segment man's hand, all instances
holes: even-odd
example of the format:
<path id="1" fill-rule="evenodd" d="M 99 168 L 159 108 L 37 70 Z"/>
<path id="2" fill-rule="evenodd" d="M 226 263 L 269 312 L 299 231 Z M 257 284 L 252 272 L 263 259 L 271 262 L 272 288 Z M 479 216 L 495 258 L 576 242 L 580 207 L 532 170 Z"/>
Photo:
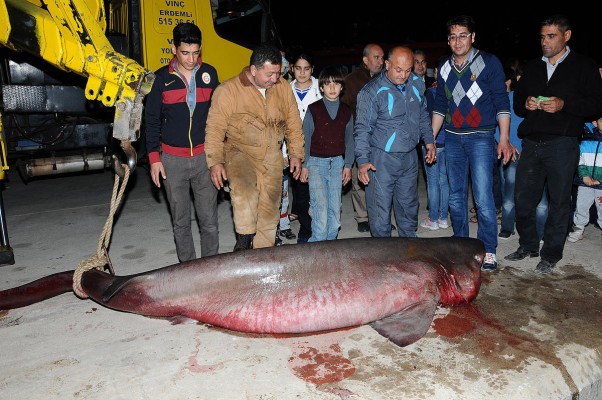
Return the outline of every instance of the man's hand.
<path id="1" fill-rule="evenodd" d="M 436 160 L 436 148 L 435 144 L 427 144 L 425 145 L 427 152 L 425 156 L 425 160 L 427 164 L 431 164 L 435 162 Z"/>
<path id="2" fill-rule="evenodd" d="M 300 158 L 291 157 L 289 161 L 289 166 L 290 172 L 291 172 L 294 179 L 299 179 L 299 177 L 301 173 L 301 162 Z"/>
<path id="3" fill-rule="evenodd" d="M 503 160 L 504 165 L 508 163 L 514 156 L 516 148 L 510 144 L 508 140 L 500 140 L 500 142 L 497 147 L 497 158 Z"/>
<path id="4" fill-rule="evenodd" d="M 351 179 L 351 168 L 343 168 L 342 173 L 342 186 L 345 186 Z"/>
<path id="5" fill-rule="evenodd" d="M 358 166 L 358 178 L 364 185 L 368 185 L 370 180 L 368 174 L 368 170 L 376 171 L 375 167 L 372 163 L 368 162 Z"/>
<path id="6" fill-rule="evenodd" d="M 564 100 L 560 98 L 552 96 L 547 100 L 543 100 L 537 101 L 537 97 L 532 96 L 527 97 L 525 106 L 527 110 L 533 111 L 539 109 L 549 113 L 554 113 L 562 110 L 564 104 Z"/>
<path id="7" fill-rule="evenodd" d="M 211 179 L 215 187 L 219 190 L 223 188 L 224 186 L 224 181 L 228 180 L 227 179 L 227 176 L 225 168 L 223 164 L 219 163 L 211 167 L 210 170 Z"/>
<path id="8" fill-rule="evenodd" d="M 561 111 L 564 105 L 564 100 L 560 98 L 552 96 L 549 100 L 543 100 L 539 102 L 539 108 L 544 111 L 549 113 L 553 113 Z"/>
<path id="9" fill-rule="evenodd" d="M 151 177 L 154 184 L 159 188 L 161 187 L 160 179 L 166 179 L 166 176 L 164 168 L 162 162 L 159 162 L 151 164 L 150 169 Z"/>

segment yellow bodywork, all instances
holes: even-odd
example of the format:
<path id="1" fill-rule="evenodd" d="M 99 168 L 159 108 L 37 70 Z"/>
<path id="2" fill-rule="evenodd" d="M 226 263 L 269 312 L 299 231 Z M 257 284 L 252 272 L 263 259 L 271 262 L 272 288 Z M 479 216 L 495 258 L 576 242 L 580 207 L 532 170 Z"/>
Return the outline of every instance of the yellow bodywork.
<path id="1" fill-rule="evenodd" d="M 251 50 L 219 37 L 214 28 L 213 13 L 210 0 L 147 0 L 141 2 L 141 32 L 143 53 L 143 64 L 152 71 L 156 71 L 160 67 L 167 64 L 172 57 L 171 44 L 173 28 L 180 22 L 193 22 L 202 30 L 202 52 L 201 57 L 203 61 L 209 63 L 217 69 L 221 82 L 239 73 L 250 62 Z"/>

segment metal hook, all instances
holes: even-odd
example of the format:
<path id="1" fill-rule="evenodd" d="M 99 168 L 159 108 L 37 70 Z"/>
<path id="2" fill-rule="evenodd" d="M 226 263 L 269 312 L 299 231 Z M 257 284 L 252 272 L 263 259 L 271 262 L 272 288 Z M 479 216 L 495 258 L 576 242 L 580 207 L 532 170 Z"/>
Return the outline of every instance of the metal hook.
<path id="1" fill-rule="evenodd" d="M 135 171 L 137 160 L 137 155 L 136 151 L 133 147 L 131 141 L 127 140 L 121 140 L 121 147 L 126 155 L 127 161 L 127 165 L 131 172 Z M 125 171 L 123 165 L 115 155 L 113 155 L 114 163 L 114 169 L 116 174 L 122 179 L 125 175 Z"/>

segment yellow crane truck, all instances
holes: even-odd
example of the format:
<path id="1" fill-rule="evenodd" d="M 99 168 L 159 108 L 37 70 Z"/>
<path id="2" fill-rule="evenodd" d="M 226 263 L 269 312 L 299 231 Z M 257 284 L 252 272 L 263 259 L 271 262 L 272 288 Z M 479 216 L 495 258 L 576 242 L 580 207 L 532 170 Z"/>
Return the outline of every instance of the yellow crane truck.
<path id="1" fill-rule="evenodd" d="M 278 42 L 270 11 L 269 0 L 0 0 L 0 186 L 12 161 L 24 181 L 35 176 L 103 169 L 113 166 L 118 170 L 121 165 L 113 155 L 125 156 L 128 168 L 134 170 L 143 142 L 140 137 L 144 96 L 150 91 L 154 78 L 153 72 L 171 59 L 171 40 L 173 27 L 180 22 L 195 22 L 203 33 L 202 59 L 216 67 L 221 81 L 234 76 L 248 63 L 252 47 L 263 42 Z M 0 265 L 14 263 L 14 257 L 8 241 L 4 208 L 0 189 Z"/>

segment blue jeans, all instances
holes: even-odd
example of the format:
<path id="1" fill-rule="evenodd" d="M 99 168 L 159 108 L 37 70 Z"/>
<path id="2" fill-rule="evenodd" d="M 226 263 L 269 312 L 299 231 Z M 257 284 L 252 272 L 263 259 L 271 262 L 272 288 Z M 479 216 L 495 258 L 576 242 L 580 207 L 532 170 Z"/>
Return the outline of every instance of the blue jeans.
<path id="1" fill-rule="evenodd" d="M 436 148 L 437 159 L 435 163 L 429 164 L 423 159 L 427 180 L 428 208 L 430 221 L 447 220 L 449 208 L 449 186 L 446 165 L 445 147 Z M 426 154 L 426 149 L 423 145 L 422 154 Z"/>
<path id="2" fill-rule="evenodd" d="M 344 160 L 342 156 L 332 157 L 316 157 L 310 156 L 307 162 L 307 166 L 309 173 L 308 184 L 309 182 L 310 203 L 310 207 L 312 214 L 311 226 L 312 234 L 307 242 L 313 242 L 336 239 L 340 228 L 340 221 L 342 205 L 341 201 L 342 189 L 342 172 L 344 165 Z"/>
<path id="3" fill-rule="evenodd" d="M 502 189 L 502 221 L 500 230 L 507 232 L 514 233 L 515 221 L 515 204 L 514 195 L 515 191 L 516 171 L 518 163 L 518 159 L 515 161 L 511 161 L 507 164 L 500 163 L 500 170 Z M 546 188 L 536 209 L 536 229 L 539 240 L 543 239 L 544 228 L 548 212 L 548 196 Z"/>
<path id="4" fill-rule="evenodd" d="M 478 219 L 477 238 L 483 241 L 487 253 L 496 253 L 497 243 L 497 221 L 493 190 L 493 173 L 496 160 L 494 153 L 495 141 L 493 132 L 478 132 L 464 135 L 446 134 L 446 152 L 447 170 L 450 189 L 450 212 L 452 225 L 455 237 L 469 237 L 468 206 L 468 178 L 470 172 L 473 193 Z"/>

